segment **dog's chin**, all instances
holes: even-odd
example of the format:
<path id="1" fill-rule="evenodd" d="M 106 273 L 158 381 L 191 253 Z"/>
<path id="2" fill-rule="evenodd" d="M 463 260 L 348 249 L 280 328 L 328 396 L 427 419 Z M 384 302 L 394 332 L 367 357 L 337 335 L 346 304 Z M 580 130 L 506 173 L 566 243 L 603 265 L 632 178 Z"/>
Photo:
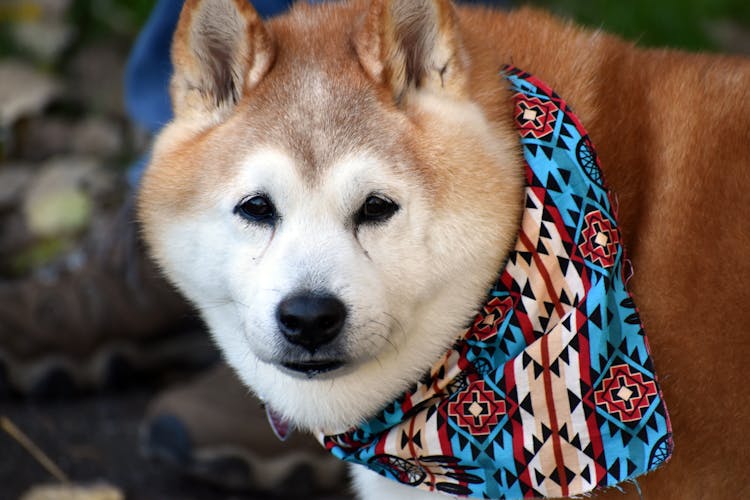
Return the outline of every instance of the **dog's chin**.
<path id="1" fill-rule="evenodd" d="M 346 372 L 347 368 L 350 363 L 343 359 L 326 359 L 302 361 L 284 361 L 277 363 L 279 370 L 288 375 L 293 377 L 306 379 L 325 378 L 333 378 Z"/>
<path id="2" fill-rule="evenodd" d="M 341 432 L 373 415 L 408 385 L 396 377 L 392 365 L 390 372 L 383 372 L 378 361 L 371 359 L 316 359 L 312 361 L 288 361 L 284 360 L 264 361 L 257 359 L 257 363 L 247 363 L 246 357 L 238 364 L 233 363 L 230 356 L 230 362 L 243 380 L 263 401 L 286 420 L 299 429 L 318 431 L 324 429 L 330 432 Z"/>
<path id="3" fill-rule="evenodd" d="M 264 363 L 272 365 L 280 372 L 289 377 L 302 380 L 316 380 L 323 379 L 327 380 L 339 377 L 354 368 L 363 361 L 355 355 L 336 345 L 324 346 L 318 351 L 314 353 L 307 352 L 294 346 L 288 346 L 284 349 L 265 359 L 261 358 Z"/>

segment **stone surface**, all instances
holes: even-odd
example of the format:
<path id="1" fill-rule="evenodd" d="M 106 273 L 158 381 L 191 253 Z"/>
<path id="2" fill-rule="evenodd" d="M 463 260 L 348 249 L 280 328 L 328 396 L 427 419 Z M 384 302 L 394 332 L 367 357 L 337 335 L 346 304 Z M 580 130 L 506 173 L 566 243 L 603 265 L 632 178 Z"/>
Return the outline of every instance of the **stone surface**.
<path id="1" fill-rule="evenodd" d="M 54 401 L 34 402 L 0 399 L 1 412 L 14 422 L 76 483 L 87 483 L 103 479 L 126 492 L 128 500 L 271 500 L 353 500 L 342 486 L 342 491 L 319 495 L 311 493 L 285 497 L 279 497 L 259 492 L 227 492 L 182 476 L 174 469 L 146 460 L 138 451 L 138 427 L 148 402 L 162 386 L 157 384 L 147 389 Z M 33 485 L 50 482 L 50 475 L 30 455 L 9 436 L 0 431 L 0 448 L 2 455 L 0 462 L 0 499 L 16 499 Z"/>
<path id="2" fill-rule="evenodd" d="M 14 267 L 13 256 L 23 251 L 33 243 L 34 237 L 29 231 L 26 225 L 24 215 L 16 211 L 13 211 L 0 217 L 0 280 L 5 273 L 11 273 L 11 269 Z"/>
<path id="3" fill-rule="evenodd" d="M 125 496 L 123 492 L 115 487 L 107 485 L 82 486 L 78 485 L 43 485 L 34 487 L 23 495 L 20 500 L 125 500 Z"/>
<path id="4" fill-rule="evenodd" d="M 12 27 L 12 37 L 19 47 L 29 52 L 36 58 L 45 62 L 53 62 L 70 46 L 74 39 L 75 31 L 73 27 L 63 22 L 54 20 L 42 20 L 44 21 L 20 23 Z"/>
<path id="5" fill-rule="evenodd" d="M 75 121 L 68 118 L 44 116 L 38 116 L 26 120 L 17 128 L 11 150 L 16 157 L 29 161 L 42 161 L 58 155 L 70 155 L 93 156 L 106 159 L 122 154 L 125 147 L 125 139 L 123 128 L 118 121 L 100 117 L 90 117 Z"/>
<path id="6" fill-rule="evenodd" d="M 33 177 L 33 171 L 30 166 L 23 164 L 0 164 L 0 210 L 6 210 L 10 209 L 23 199 L 24 191 L 31 182 Z"/>
<path id="7" fill-rule="evenodd" d="M 35 59 L 48 64 L 54 64 L 62 53 L 70 46 L 73 41 L 77 30 L 68 22 L 68 15 L 72 0 L 3 0 L 0 5 L 5 5 L 9 16 L 12 21 L 6 28 L 11 39 L 16 46 Z"/>
<path id="8" fill-rule="evenodd" d="M 28 118 L 16 127 L 13 142 L 10 146 L 10 150 L 14 157 L 33 162 L 40 162 L 57 155 L 70 154 L 72 147 L 72 140 L 74 133 L 74 126 L 70 120 L 58 117 L 45 116 L 41 115 Z"/>
<path id="9" fill-rule="evenodd" d="M 72 144 L 72 152 L 79 155 L 88 155 L 106 158 L 114 156 L 122 152 L 124 145 L 124 141 L 122 127 L 113 121 L 97 117 L 93 117 L 85 120 L 76 126 L 73 131 Z"/>
<path id="10" fill-rule="evenodd" d="M 104 196 L 108 190 L 113 189 L 116 181 L 112 174 L 100 168 L 97 160 L 84 157 L 68 157 L 51 160 L 45 164 L 31 183 L 23 201 L 23 210 L 29 230 L 34 234 L 41 237 L 49 237 L 80 231 L 89 224 L 94 198 Z"/>
<path id="11" fill-rule="evenodd" d="M 35 14 L 32 19 L 40 18 L 49 19 L 62 19 L 67 13 L 72 3 L 72 0 L 3 0 L 7 5 L 12 6 L 25 7 Z"/>
<path id="12" fill-rule="evenodd" d="M 100 113 L 118 115 L 124 115 L 123 96 L 123 84 L 125 63 L 127 51 L 122 49 L 115 44 L 97 43 L 99 44 L 82 47 L 76 54 L 70 64 L 66 93 L 68 99 L 84 103 L 89 110 Z"/>
<path id="13" fill-rule="evenodd" d="M 56 80 L 36 70 L 23 62 L 8 60 L 0 62 L 0 128 L 8 127 L 21 117 L 39 112 L 54 98 L 60 94 L 61 87 Z"/>

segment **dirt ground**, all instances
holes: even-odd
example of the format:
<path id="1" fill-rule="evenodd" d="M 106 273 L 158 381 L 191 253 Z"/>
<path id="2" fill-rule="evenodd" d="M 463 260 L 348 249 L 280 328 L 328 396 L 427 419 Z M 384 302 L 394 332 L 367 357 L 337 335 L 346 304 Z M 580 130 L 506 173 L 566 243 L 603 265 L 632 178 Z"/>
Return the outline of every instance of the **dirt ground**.
<path id="1" fill-rule="evenodd" d="M 137 428 L 145 407 L 155 391 L 141 387 L 117 393 L 76 397 L 64 400 L 32 402 L 16 399 L 0 400 L 0 414 L 6 416 L 26 433 L 74 482 L 86 484 L 103 481 L 122 490 L 128 500 L 218 500 L 222 499 L 255 500 L 265 499 L 288 500 L 303 498 L 318 500 L 348 500 L 352 498 L 344 493 L 323 495 L 314 495 L 302 491 L 292 496 L 278 497 L 260 493 L 237 493 L 227 492 L 185 477 L 166 466 L 155 464 L 141 456 L 138 449 Z M 0 431 L 0 500 L 16 500 L 32 486 L 54 482 L 52 476 L 8 434 Z"/>

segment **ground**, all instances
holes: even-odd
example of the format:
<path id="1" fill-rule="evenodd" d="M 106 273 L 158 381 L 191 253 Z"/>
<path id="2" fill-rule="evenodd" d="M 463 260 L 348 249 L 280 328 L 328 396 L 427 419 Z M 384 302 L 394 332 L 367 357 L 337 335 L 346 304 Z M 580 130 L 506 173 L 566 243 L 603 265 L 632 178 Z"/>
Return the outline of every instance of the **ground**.
<path id="1" fill-rule="evenodd" d="M 76 483 L 106 482 L 122 490 L 128 500 L 218 500 L 222 499 L 255 500 L 266 499 L 289 500 L 303 498 L 315 500 L 348 500 L 352 497 L 342 493 L 311 497 L 304 492 L 291 496 L 275 497 L 260 493 L 230 493 L 182 476 L 177 471 L 148 461 L 140 455 L 138 448 L 137 429 L 147 403 L 154 394 L 149 388 L 142 387 L 113 393 L 78 397 L 57 401 L 0 400 L 0 413 L 15 423 Z M 0 430 L 0 499 L 5 500 L 17 499 L 33 485 L 54 482 L 54 478 L 9 435 Z"/>

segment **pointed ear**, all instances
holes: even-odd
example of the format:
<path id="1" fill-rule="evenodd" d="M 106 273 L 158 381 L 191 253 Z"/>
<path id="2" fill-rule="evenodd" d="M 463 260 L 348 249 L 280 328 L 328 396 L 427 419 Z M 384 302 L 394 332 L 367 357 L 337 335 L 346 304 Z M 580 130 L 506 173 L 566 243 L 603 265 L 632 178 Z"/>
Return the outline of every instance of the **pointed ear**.
<path id="1" fill-rule="evenodd" d="M 255 86 L 265 75 L 272 65 L 275 53 L 272 41 L 259 16 L 247 0 L 187 0 L 182 10 L 172 45 L 172 58 L 174 72 L 171 83 L 171 93 L 175 116 L 208 119 L 213 122 L 221 121 L 232 110 L 244 92 Z"/>
<path id="2" fill-rule="evenodd" d="M 373 0 L 367 13 L 354 37 L 354 45 L 362 66 L 371 78 L 390 87 L 396 100 L 400 102 L 405 99 L 410 91 L 424 89 L 439 92 L 445 92 L 459 96 L 465 95 L 467 62 L 467 57 L 461 41 L 455 10 L 450 0 Z"/>

